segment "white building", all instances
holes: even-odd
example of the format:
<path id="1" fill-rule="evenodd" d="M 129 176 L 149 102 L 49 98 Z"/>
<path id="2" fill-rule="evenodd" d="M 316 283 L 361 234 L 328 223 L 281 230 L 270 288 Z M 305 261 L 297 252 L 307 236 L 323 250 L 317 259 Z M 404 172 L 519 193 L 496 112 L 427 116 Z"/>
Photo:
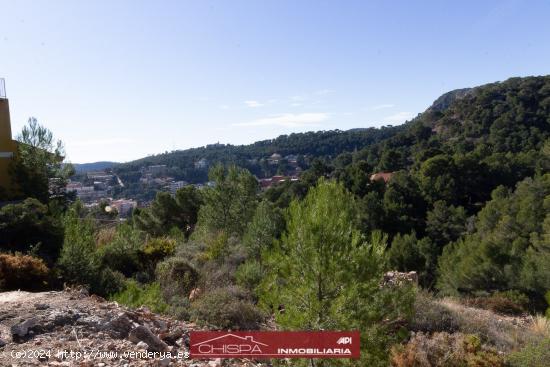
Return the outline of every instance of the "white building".
<path id="1" fill-rule="evenodd" d="M 119 213 L 119 216 L 124 217 L 128 216 L 128 215 L 133 209 L 137 207 L 137 202 L 133 200 L 124 199 L 121 199 L 117 200 L 113 200 L 110 204 L 110 206 L 116 208 L 118 213 Z"/>
<path id="2" fill-rule="evenodd" d="M 208 162 L 205 158 L 201 158 L 201 159 L 195 162 L 194 165 L 196 169 L 204 169 L 208 167 Z"/>
<path id="3" fill-rule="evenodd" d="M 188 185 L 189 184 L 185 181 L 178 181 L 170 183 L 169 188 L 172 195 L 175 195 L 176 191 Z"/>

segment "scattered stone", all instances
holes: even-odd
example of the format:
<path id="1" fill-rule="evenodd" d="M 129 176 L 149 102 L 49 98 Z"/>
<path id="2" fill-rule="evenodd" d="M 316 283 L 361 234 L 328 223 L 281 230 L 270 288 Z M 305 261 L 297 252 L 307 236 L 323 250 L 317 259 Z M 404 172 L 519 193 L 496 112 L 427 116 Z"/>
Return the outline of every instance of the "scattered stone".
<path id="1" fill-rule="evenodd" d="M 147 343 L 143 342 L 144 341 L 139 341 L 136 345 L 137 348 L 140 349 L 144 349 L 144 350 L 148 349 L 148 347 Z"/>
<path id="2" fill-rule="evenodd" d="M 159 362 L 159 366 L 165 367 L 169 366 L 169 365 L 171 361 L 170 359 L 166 358 L 162 359 L 160 359 Z"/>
<path id="3" fill-rule="evenodd" d="M 121 338 L 127 337 L 130 331 L 134 326 L 133 322 L 129 319 L 126 313 L 119 313 L 114 319 L 107 323 L 105 327 L 106 329 L 115 331 L 119 333 Z"/>
<path id="4" fill-rule="evenodd" d="M 158 328 L 160 332 L 165 332 L 168 330 L 168 326 L 166 321 L 157 319 L 153 320 L 154 325 Z"/>
<path id="5" fill-rule="evenodd" d="M 59 326 L 71 325 L 75 323 L 80 317 L 80 314 L 72 312 L 73 311 L 69 310 L 67 311 L 55 312 L 51 314 L 49 318 L 54 327 Z"/>
<path id="6" fill-rule="evenodd" d="M 97 295 L 93 294 L 91 296 L 90 294 L 90 299 L 91 299 L 99 303 L 107 302 L 106 301 L 106 299 Z"/>
<path id="7" fill-rule="evenodd" d="M 85 297 L 81 292 L 46 292 L 29 294 L 30 299 L 23 302 L 0 302 L 0 328 L 4 328 L 8 333 L 0 335 L 0 354 L 4 353 L 7 357 L 7 361 L 0 357 L 0 365 L 30 365 L 91 367 L 95 366 L 114 367 L 154 366 L 167 367 L 174 366 L 219 367 L 223 365 L 222 360 L 186 360 L 158 359 L 154 360 L 137 358 L 113 359 L 106 357 L 93 360 L 88 356 L 77 361 L 69 356 L 54 353 L 46 359 L 37 357 L 24 363 L 9 356 L 11 351 L 46 349 L 58 351 L 99 351 L 103 353 L 122 352 L 140 351 L 177 353 L 187 351 L 189 347 L 189 330 L 200 328 L 197 325 L 158 315 L 146 308 L 131 310 L 112 302 L 105 301 L 96 297 Z M 231 361 L 230 365 L 237 367 L 245 367 L 246 363 L 237 359 Z M 16 303 L 21 305 L 15 308 Z M 15 340 L 12 344 L 12 335 Z M 33 331 L 35 336 L 31 337 Z"/>
<path id="8" fill-rule="evenodd" d="M 416 271 L 406 272 L 391 271 L 384 274 L 383 279 L 381 286 L 386 287 L 391 287 L 400 286 L 408 283 L 409 284 L 418 285 L 418 275 Z"/>
<path id="9" fill-rule="evenodd" d="M 142 325 L 139 325 L 130 332 L 130 335 L 132 335 L 132 338 L 136 338 L 148 344 L 148 350 L 160 352 L 167 350 L 168 345 L 155 335 L 146 327 Z"/>
<path id="10" fill-rule="evenodd" d="M 11 332 L 12 336 L 20 338 L 22 338 L 28 334 L 30 328 L 31 328 L 37 325 L 37 319 L 33 317 L 33 318 L 28 319 L 18 324 L 11 326 Z"/>
<path id="11" fill-rule="evenodd" d="M 177 341 L 183 336 L 185 332 L 182 328 L 178 327 L 177 328 L 167 333 L 161 334 L 160 337 L 162 340 L 171 345 L 177 345 Z"/>

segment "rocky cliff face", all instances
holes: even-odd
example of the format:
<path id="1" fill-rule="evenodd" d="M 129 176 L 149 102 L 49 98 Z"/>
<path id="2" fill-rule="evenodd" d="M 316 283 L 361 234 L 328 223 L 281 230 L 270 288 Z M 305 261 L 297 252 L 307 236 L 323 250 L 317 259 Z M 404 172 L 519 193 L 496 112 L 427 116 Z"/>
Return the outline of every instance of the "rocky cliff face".
<path id="1" fill-rule="evenodd" d="M 18 292 L 0 293 L 0 366 L 30 366 L 34 365 L 57 366 L 191 366 L 199 367 L 232 366 L 260 366 L 247 360 L 193 360 L 188 358 L 189 332 L 197 326 L 152 313 L 145 308 L 131 310 L 96 296 L 88 296 L 85 292 L 75 291 L 38 293 Z"/>

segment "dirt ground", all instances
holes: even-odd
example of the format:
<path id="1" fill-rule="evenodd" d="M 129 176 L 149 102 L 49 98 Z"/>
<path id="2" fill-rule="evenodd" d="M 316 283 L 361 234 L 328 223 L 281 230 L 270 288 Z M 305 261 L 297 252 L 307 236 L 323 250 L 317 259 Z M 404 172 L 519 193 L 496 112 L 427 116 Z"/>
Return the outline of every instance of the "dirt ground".
<path id="1" fill-rule="evenodd" d="M 182 366 L 205 367 L 238 366 L 267 366 L 250 360 L 194 360 L 188 358 L 189 332 L 198 326 L 152 313 L 145 308 L 132 310 L 96 296 L 89 296 L 83 291 L 64 291 L 33 293 L 16 291 L 0 293 L 0 366 L 96 366 L 100 367 L 113 366 Z"/>

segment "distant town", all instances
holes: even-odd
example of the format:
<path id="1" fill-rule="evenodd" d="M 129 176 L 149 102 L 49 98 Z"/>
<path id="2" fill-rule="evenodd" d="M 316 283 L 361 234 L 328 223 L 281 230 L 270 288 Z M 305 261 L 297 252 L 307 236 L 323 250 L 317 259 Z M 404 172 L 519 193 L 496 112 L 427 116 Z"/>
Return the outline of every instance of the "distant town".
<path id="1" fill-rule="evenodd" d="M 148 207 L 152 200 L 141 200 L 131 197 L 125 197 L 121 198 L 119 194 L 124 192 L 125 184 L 112 168 L 102 170 L 92 171 L 77 174 L 70 179 L 66 187 L 67 193 L 73 193 L 87 207 L 91 208 L 103 205 L 110 211 L 116 211 L 120 219 L 124 220 L 130 216 L 135 208 Z M 198 189 L 215 185 L 210 181 L 199 183 L 190 183 L 186 181 L 176 179 L 168 175 L 169 170 L 166 164 L 140 167 L 139 183 L 143 186 L 158 191 L 170 192 L 173 196 L 181 188 L 191 185 Z M 299 181 L 303 169 L 298 164 L 297 156 L 292 154 L 284 156 L 275 152 L 271 156 L 258 159 L 251 159 L 248 163 L 255 164 L 265 161 L 269 166 L 278 166 L 283 160 L 288 165 L 285 174 L 279 174 L 264 178 L 257 178 L 258 183 L 261 190 L 266 190 L 282 183 Z M 195 169 L 208 170 L 210 163 L 207 159 L 202 158 L 194 162 Z"/>

